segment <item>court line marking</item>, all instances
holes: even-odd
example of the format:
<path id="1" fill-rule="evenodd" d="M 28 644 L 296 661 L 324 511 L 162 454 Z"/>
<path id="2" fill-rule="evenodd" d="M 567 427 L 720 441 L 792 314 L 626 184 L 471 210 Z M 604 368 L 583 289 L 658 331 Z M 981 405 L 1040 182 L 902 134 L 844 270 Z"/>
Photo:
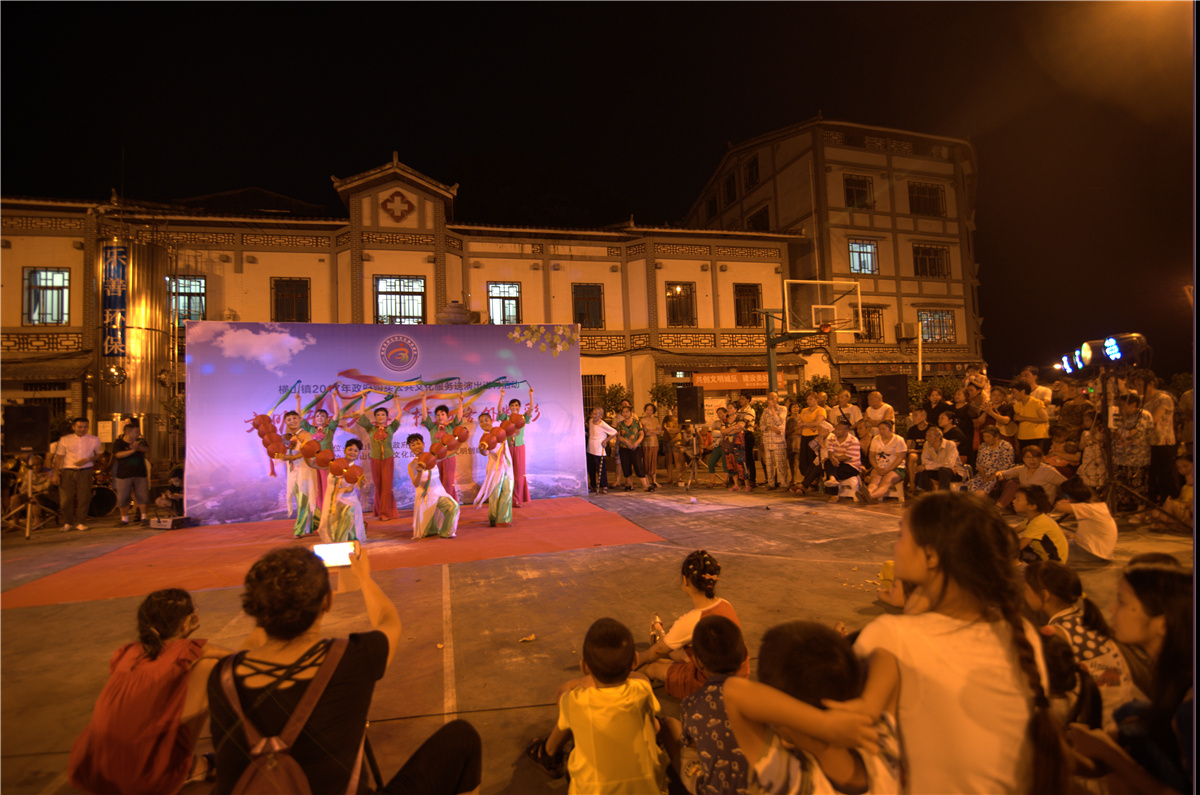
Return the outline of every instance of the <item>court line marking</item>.
<path id="1" fill-rule="evenodd" d="M 457 718 L 457 701 L 452 634 L 452 624 L 449 564 L 442 564 L 443 618 L 443 656 L 444 678 L 444 710 L 445 724 Z"/>

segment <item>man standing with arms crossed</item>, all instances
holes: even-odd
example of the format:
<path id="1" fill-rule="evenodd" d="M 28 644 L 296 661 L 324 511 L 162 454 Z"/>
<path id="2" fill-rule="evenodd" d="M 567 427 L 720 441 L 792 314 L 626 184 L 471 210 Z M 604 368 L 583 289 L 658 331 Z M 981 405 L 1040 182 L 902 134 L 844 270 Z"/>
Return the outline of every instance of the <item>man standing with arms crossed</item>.
<path id="1" fill-rule="evenodd" d="M 81 522 L 88 512 L 93 487 L 94 463 L 102 452 L 103 446 L 98 437 L 88 433 L 89 425 L 87 418 L 79 417 L 72 422 L 73 433 L 62 437 L 57 445 L 54 459 L 55 469 L 51 479 L 52 483 L 59 486 L 60 506 L 65 523 L 60 532 L 66 532 L 73 529 L 84 530 L 89 528 Z"/>

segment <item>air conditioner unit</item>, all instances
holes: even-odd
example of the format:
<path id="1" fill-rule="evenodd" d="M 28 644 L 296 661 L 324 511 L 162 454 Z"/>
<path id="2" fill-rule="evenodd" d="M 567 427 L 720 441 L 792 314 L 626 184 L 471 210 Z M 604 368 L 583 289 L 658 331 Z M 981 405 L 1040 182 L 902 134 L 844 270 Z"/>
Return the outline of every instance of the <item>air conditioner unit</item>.
<path id="1" fill-rule="evenodd" d="M 898 323 L 896 326 L 896 335 L 898 340 L 915 340 L 919 334 L 919 325 L 916 323 Z"/>

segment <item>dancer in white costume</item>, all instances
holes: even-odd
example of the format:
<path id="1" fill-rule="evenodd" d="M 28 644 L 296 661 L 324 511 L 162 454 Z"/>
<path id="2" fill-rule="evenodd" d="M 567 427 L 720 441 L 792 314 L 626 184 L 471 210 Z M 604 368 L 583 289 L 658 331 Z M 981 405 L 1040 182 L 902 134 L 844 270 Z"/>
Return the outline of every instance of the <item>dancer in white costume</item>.
<path id="1" fill-rule="evenodd" d="M 415 433 L 408 436 L 407 443 L 414 459 L 409 465 L 408 469 L 415 493 L 413 516 L 413 538 L 420 538 L 436 535 L 446 538 L 455 537 L 460 511 L 460 505 L 443 487 L 437 467 L 427 468 L 421 463 L 420 458 L 424 452 L 424 441 L 421 435 Z"/>
<path id="2" fill-rule="evenodd" d="M 319 524 L 319 501 L 317 479 L 322 473 L 305 460 L 299 449 L 306 443 L 311 440 L 311 436 L 300 428 L 301 417 L 296 411 L 290 411 L 285 414 L 284 420 L 288 431 L 290 452 L 278 455 L 277 458 L 287 462 L 287 475 L 286 498 L 289 518 L 291 514 L 293 497 L 296 505 L 297 516 L 293 532 L 295 538 L 310 535 L 318 528 L 314 525 Z"/>
<path id="3" fill-rule="evenodd" d="M 345 542 L 356 540 L 361 544 L 366 542 L 365 526 L 362 507 L 358 494 L 357 484 L 348 483 L 331 472 L 327 474 L 326 496 L 319 526 L 319 531 L 323 540 L 330 543 Z M 353 438 L 345 444 L 345 457 L 350 464 L 356 463 L 362 450 L 362 443 Z"/>
<path id="4" fill-rule="evenodd" d="M 512 520 L 513 492 L 513 471 L 507 443 L 498 444 L 491 450 L 481 441 L 478 447 L 479 452 L 487 457 L 487 467 L 485 477 L 473 504 L 478 507 L 486 500 L 489 504 L 489 526 L 511 527 Z M 491 416 L 485 413 L 479 416 L 479 425 L 483 435 L 487 435 L 493 428 Z"/>

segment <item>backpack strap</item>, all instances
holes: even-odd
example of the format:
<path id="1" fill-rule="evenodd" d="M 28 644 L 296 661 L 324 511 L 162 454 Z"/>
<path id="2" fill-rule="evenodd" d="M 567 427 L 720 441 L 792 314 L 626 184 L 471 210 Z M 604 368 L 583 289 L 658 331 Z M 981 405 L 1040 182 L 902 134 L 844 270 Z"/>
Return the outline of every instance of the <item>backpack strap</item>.
<path id="1" fill-rule="evenodd" d="M 348 639 L 340 638 L 331 642 L 324 660 L 288 721 L 279 735 L 265 739 L 252 722 L 246 718 L 237 693 L 233 673 L 239 655 L 229 655 L 220 663 L 220 679 L 223 692 L 238 721 L 242 724 L 251 756 L 289 749 L 300 733 L 324 691 L 348 645 Z"/>

